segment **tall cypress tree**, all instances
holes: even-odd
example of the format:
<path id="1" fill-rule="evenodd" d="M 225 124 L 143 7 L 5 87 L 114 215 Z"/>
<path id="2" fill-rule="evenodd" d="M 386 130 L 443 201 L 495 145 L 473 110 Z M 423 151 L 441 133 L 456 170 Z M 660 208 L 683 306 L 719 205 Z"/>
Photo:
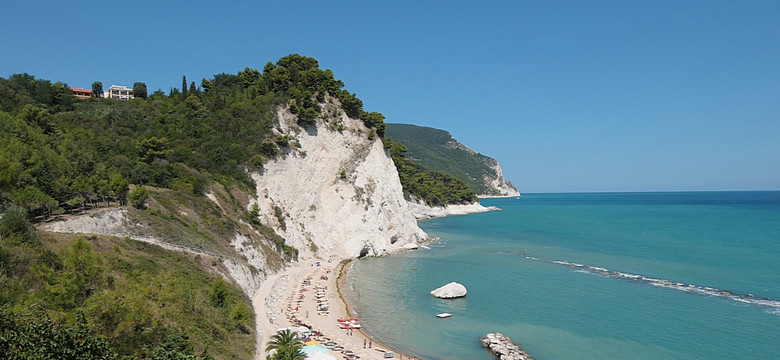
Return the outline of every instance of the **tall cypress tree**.
<path id="1" fill-rule="evenodd" d="M 186 98 L 188 94 L 187 85 L 186 75 L 183 75 L 182 84 L 182 88 L 181 86 L 183 98 Z"/>

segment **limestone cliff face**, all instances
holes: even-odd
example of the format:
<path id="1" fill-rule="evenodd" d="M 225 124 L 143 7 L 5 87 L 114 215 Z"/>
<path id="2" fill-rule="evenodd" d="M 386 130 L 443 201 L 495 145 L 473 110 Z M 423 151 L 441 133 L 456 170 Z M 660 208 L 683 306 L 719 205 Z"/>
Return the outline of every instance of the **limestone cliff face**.
<path id="1" fill-rule="evenodd" d="M 250 205 L 256 202 L 261 210 L 263 223 L 271 227 L 284 238 L 287 244 L 299 249 L 299 258 L 323 257 L 330 254 L 351 257 L 385 254 L 400 249 L 403 245 L 423 241 L 427 236 L 419 227 L 404 197 L 396 169 L 379 138 L 369 139 L 369 131 L 360 120 L 350 119 L 333 103 L 323 113 L 340 115 L 325 120 L 319 119 L 317 125 L 302 130 L 295 122 L 297 118 L 284 108 L 278 111 L 279 132 L 293 136 L 287 155 L 266 163 L 262 174 L 252 174 L 257 186 L 257 197 L 250 200 Z"/>
<path id="2" fill-rule="evenodd" d="M 490 174 L 486 174 L 484 177 L 485 187 L 491 190 L 486 194 L 480 194 L 479 197 L 509 197 L 520 196 L 519 192 L 511 182 L 505 180 L 499 162 L 493 158 L 486 157 L 485 161 L 486 165 L 495 171 L 495 177 Z"/>

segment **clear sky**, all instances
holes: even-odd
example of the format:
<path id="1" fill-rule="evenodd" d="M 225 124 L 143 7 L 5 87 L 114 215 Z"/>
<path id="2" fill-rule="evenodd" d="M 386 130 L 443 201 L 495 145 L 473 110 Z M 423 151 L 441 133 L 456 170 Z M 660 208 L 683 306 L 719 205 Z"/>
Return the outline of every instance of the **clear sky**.
<path id="1" fill-rule="evenodd" d="M 4 0 L 0 36 L 0 76 L 26 72 L 40 78 L 88 89 L 94 81 L 131 86 L 136 81 L 146 82 L 150 92 L 181 86 L 182 75 L 197 83 L 218 73 L 235 73 L 246 67 L 261 69 L 269 61 L 294 53 L 317 58 L 321 68 L 329 69 L 363 100 L 365 110 L 382 112 L 390 123 L 407 123 L 444 129 L 469 147 L 500 161 L 506 177 L 522 192 L 725 190 L 780 189 L 780 1 L 375 1 L 124 1 L 84 2 Z"/>

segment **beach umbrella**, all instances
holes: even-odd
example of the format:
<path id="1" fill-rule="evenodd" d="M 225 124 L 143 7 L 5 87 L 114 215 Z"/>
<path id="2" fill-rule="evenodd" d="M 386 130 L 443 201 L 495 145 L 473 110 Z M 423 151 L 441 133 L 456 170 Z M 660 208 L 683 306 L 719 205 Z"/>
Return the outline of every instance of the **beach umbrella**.
<path id="1" fill-rule="evenodd" d="M 337 358 L 329 353 L 321 352 L 316 352 L 309 355 L 308 354 L 306 360 L 337 360 Z"/>
<path id="2" fill-rule="evenodd" d="M 325 352 L 323 353 L 329 354 L 330 352 L 325 346 L 319 345 L 307 345 L 302 348 L 302 352 L 310 356 L 311 355 L 315 353 L 320 353 Z"/>

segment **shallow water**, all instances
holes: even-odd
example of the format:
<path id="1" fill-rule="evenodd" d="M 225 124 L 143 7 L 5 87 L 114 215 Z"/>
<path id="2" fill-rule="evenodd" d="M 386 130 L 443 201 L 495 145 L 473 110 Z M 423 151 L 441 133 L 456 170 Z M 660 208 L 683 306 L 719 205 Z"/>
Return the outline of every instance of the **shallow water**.
<path id="1" fill-rule="evenodd" d="M 479 338 L 489 332 L 500 332 L 512 338 L 536 359 L 706 359 L 735 357 L 751 359 L 773 359 L 780 350 L 780 232 L 780 192 L 709 193 L 531 194 L 518 199 L 485 199 L 482 204 L 499 206 L 502 211 L 430 220 L 420 224 L 429 235 L 441 238 L 429 248 L 383 258 L 362 259 L 354 264 L 347 279 L 353 289 L 345 293 L 368 332 L 397 349 L 427 359 L 495 359 L 480 346 Z M 470 291 L 466 298 L 446 301 L 433 298 L 428 292 L 451 281 L 459 281 Z M 441 311 L 454 314 L 449 320 L 434 317 Z"/>

